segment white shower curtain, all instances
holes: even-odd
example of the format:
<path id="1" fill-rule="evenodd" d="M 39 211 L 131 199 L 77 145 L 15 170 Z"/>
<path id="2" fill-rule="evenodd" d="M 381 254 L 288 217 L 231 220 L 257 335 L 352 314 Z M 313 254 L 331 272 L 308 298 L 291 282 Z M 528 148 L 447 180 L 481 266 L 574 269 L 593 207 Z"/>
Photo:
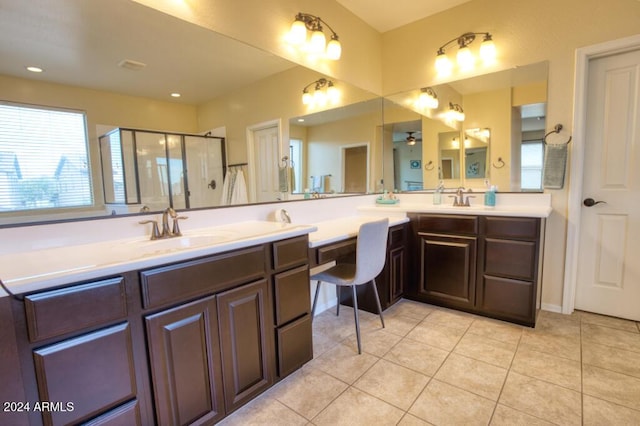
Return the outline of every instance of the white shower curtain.
<path id="1" fill-rule="evenodd" d="M 244 204 L 248 203 L 247 189 L 243 171 L 235 169 L 228 169 L 224 179 L 220 205 L 229 205 Z"/>

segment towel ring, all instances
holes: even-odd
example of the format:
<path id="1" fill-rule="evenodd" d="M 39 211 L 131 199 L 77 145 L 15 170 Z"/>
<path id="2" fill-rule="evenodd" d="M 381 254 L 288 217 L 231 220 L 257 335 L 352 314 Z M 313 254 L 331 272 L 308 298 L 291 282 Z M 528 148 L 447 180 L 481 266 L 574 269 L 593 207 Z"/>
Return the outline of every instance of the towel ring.
<path id="1" fill-rule="evenodd" d="M 433 170 L 435 166 L 433 162 L 434 161 L 430 161 L 424 165 L 425 170 L 429 171 Z M 431 166 L 430 168 L 428 167 Z"/>
<path id="2" fill-rule="evenodd" d="M 288 165 L 288 161 L 289 157 L 287 156 L 285 156 L 281 159 L 282 167 L 287 167 Z"/>
<path id="3" fill-rule="evenodd" d="M 506 164 L 502 159 L 501 157 L 498 157 L 497 162 L 498 164 L 494 163 L 496 162 L 492 163 L 492 164 L 494 168 L 499 169 L 503 168 Z"/>
<path id="4" fill-rule="evenodd" d="M 559 134 L 562 129 L 563 129 L 563 125 L 561 124 L 556 124 L 553 130 L 545 134 L 543 138 L 543 143 L 548 145 L 547 141 L 547 137 L 553 133 Z M 564 145 L 569 144 L 572 139 L 573 138 L 570 134 L 568 139 L 564 144 L 563 142 Z M 557 144 L 560 145 L 562 144 Z"/>

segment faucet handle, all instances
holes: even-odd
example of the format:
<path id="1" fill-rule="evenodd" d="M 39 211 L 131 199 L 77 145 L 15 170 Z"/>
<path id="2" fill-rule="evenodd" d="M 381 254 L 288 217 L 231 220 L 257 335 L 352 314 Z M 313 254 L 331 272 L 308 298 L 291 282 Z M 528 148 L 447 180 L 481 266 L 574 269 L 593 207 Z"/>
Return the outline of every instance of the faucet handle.
<path id="1" fill-rule="evenodd" d="M 447 197 L 455 199 L 454 200 L 453 202 L 453 206 L 459 206 L 458 197 L 454 195 L 450 195 Z"/>
<path id="2" fill-rule="evenodd" d="M 181 231 L 179 227 L 179 220 L 189 219 L 188 218 L 187 216 L 173 216 L 173 224 L 172 235 L 175 236 L 180 236 L 182 235 Z"/>
<path id="3" fill-rule="evenodd" d="M 157 220 L 146 220 L 142 221 L 139 221 L 139 224 L 145 224 L 152 223 L 153 225 L 152 229 L 151 240 L 155 240 L 161 238 L 161 235 L 158 227 L 158 223 Z"/>
<path id="4" fill-rule="evenodd" d="M 470 200 L 468 199 L 472 198 L 476 198 L 476 196 L 472 195 L 468 195 L 466 198 L 464 205 L 465 206 L 469 207 L 470 205 Z"/>

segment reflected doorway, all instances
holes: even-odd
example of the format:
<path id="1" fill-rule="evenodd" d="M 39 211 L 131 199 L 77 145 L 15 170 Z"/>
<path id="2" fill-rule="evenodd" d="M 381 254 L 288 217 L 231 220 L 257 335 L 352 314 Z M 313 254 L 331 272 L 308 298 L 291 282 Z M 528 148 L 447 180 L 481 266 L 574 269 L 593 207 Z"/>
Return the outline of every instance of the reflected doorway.
<path id="1" fill-rule="evenodd" d="M 343 159 L 343 172 L 344 180 L 343 184 L 344 192 L 353 193 L 363 193 L 368 191 L 367 183 L 368 181 L 368 175 L 369 153 L 368 144 L 355 146 L 343 147 L 342 151 Z"/>

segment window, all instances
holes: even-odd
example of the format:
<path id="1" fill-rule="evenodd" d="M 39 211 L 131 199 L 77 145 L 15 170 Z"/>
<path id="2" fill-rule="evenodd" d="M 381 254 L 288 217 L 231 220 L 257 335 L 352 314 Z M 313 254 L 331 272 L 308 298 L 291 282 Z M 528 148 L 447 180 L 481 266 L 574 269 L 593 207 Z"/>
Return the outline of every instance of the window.
<path id="1" fill-rule="evenodd" d="M 525 191 L 535 191 L 542 190 L 542 176 L 544 152 L 543 141 L 541 140 L 535 140 L 533 141 L 523 141 L 521 148 L 521 189 Z"/>
<path id="2" fill-rule="evenodd" d="M 93 205 L 93 199 L 86 138 L 85 115 L 81 112 L 20 105 L 0 102 L 0 212 L 76 207 Z"/>

